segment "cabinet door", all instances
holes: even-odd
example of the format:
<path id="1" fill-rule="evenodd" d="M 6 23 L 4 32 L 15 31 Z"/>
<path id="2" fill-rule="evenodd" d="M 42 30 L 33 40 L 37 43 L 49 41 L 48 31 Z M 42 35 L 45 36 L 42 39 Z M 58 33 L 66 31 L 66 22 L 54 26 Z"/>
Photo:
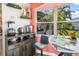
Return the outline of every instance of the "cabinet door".
<path id="1" fill-rule="evenodd" d="M 7 50 L 7 56 L 13 56 L 14 55 L 14 51 L 13 50 L 9 50 L 8 52 Z"/>
<path id="2" fill-rule="evenodd" d="M 23 56 L 23 46 L 20 46 L 19 49 L 19 56 Z"/>
<path id="3" fill-rule="evenodd" d="M 0 39 L 0 57 L 3 53 L 3 51 L 2 53 L 3 49 L 2 45 L 3 47 L 2 43 L 2 39 Z"/>
<path id="4" fill-rule="evenodd" d="M 30 41 L 27 45 L 26 43 L 26 53 L 27 51 L 26 55 L 28 56 L 32 56 L 32 43 Z"/>
<path id="5" fill-rule="evenodd" d="M 20 44 L 14 47 L 17 47 L 13 49 L 8 51 L 8 56 L 32 56 L 34 51 L 33 48 L 34 50 L 33 45 L 31 40 L 30 42 L 23 43 L 22 42 L 20 46 Z"/>
<path id="6" fill-rule="evenodd" d="M 14 56 L 19 56 L 19 47 L 17 48 L 15 48 L 13 52 Z"/>
<path id="7" fill-rule="evenodd" d="M 22 47 L 23 49 L 22 53 L 23 51 L 23 56 L 26 56 L 27 51 L 26 50 L 26 45 L 25 43 Z"/>

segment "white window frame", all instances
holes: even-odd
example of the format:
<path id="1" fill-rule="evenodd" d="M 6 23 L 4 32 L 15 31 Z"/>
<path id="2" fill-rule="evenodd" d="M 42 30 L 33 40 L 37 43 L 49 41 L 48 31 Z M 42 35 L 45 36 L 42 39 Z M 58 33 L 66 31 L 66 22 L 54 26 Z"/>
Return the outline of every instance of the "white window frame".
<path id="1" fill-rule="evenodd" d="M 35 23 L 36 22 L 36 24 L 41 24 L 44 23 L 45 24 L 45 23 L 52 24 L 54 25 L 54 18 L 52 19 L 53 20 L 52 22 L 39 22 L 37 21 L 37 11 L 38 11 L 38 9 L 37 10 L 35 10 L 35 19 L 36 19 Z M 39 34 L 37 33 L 37 25 L 36 25 L 36 34 Z M 56 32 L 54 32 L 54 34 L 51 35 L 54 35 Z M 53 31 L 57 31 L 53 29 Z M 52 10 L 55 10 L 52 8 Z M 56 15 L 53 15 L 53 16 L 56 16 Z M 52 26 L 55 27 L 55 26 Z M 55 12 L 53 11 L 53 12 Z M 47 34 L 46 34 L 47 35 Z"/>
<path id="2" fill-rule="evenodd" d="M 58 21 L 57 16 L 57 10 L 59 9 L 52 9 L 54 10 L 54 14 L 53 17 L 54 15 L 53 22 L 37 22 L 37 10 L 35 10 L 35 14 L 36 12 L 35 16 L 36 20 L 36 24 L 41 23 L 48 23 L 53 24 L 53 25 L 54 29 L 53 27 L 54 34 L 52 35 L 57 35 L 58 31 L 57 33 L 57 26 L 58 28 L 57 24 L 60 23 L 79 23 L 79 20 L 75 20 L 63 21 Z M 37 25 L 36 28 L 36 34 L 38 34 L 37 31 Z M 46 35 L 47 35 L 47 34 L 46 33 Z"/>

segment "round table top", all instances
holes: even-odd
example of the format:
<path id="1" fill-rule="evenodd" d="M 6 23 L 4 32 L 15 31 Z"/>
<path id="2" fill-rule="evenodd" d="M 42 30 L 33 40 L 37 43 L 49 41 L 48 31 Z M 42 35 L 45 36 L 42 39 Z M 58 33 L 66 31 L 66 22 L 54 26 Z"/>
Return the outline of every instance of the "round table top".
<path id="1" fill-rule="evenodd" d="M 75 45 L 69 43 L 69 39 L 67 37 L 69 36 L 63 36 L 65 37 L 61 36 L 53 37 L 55 36 L 50 36 L 49 38 L 49 42 L 53 48 L 53 44 L 57 49 L 57 51 L 61 52 L 70 53 L 79 53 L 79 39 L 77 39 L 77 44 Z"/>

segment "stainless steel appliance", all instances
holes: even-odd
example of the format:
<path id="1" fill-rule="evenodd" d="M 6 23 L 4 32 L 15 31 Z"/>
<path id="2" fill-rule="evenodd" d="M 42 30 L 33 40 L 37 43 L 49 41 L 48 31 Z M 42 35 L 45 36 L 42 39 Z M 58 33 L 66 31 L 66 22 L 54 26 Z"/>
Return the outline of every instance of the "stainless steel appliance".
<path id="1" fill-rule="evenodd" d="M 8 45 L 11 45 L 17 42 L 17 40 L 16 42 L 17 38 L 12 38 L 14 39 L 8 39 Z"/>
<path id="2" fill-rule="evenodd" d="M 32 33 L 33 27 L 32 25 L 27 25 L 23 27 L 21 28 L 23 28 L 23 32 L 26 33 Z"/>
<path id="3" fill-rule="evenodd" d="M 15 36 L 16 34 L 16 32 L 14 28 L 8 28 L 7 31 L 7 36 Z"/>
<path id="4" fill-rule="evenodd" d="M 24 33 L 24 31 L 23 27 L 19 27 L 17 30 L 19 35 L 20 35 Z"/>
<path id="5" fill-rule="evenodd" d="M 27 28 L 26 26 L 27 33 L 32 33 L 32 29 L 33 29 L 32 25 L 27 25 Z"/>
<path id="6" fill-rule="evenodd" d="M 32 25 L 28 25 L 27 28 L 27 32 L 32 33 L 32 29 L 33 29 Z"/>

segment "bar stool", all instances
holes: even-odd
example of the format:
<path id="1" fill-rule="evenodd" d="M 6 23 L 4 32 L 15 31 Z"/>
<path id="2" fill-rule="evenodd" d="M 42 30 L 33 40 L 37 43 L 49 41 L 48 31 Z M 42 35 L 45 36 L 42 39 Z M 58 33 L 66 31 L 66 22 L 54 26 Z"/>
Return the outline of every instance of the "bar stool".
<path id="1" fill-rule="evenodd" d="M 40 50 L 41 52 L 41 56 L 43 56 L 43 49 L 48 46 L 49 41 L 48 40 L 48 36 L 43 36 L 45 35 L 41 36 L 41 38 L 40 42 L 36 42 L 34 45 L 34 47 Z"/>

